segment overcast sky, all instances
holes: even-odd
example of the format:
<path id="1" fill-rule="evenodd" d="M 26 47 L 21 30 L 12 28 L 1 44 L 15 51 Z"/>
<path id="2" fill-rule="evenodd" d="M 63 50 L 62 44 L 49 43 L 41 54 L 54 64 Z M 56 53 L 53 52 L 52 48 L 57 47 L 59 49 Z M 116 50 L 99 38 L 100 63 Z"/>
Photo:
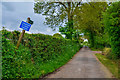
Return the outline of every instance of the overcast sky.
<path id="1" fill-rule="evenodd" d="M 31 28 L 29 32 L 27 33 L 40 33 L 44 34 L 53 35 L 54 33 L 58 33 L 58 31 L 52 31 L 52 29 L 48 27 L 49 26 L 43 24 L 45 20 L 45 16 L 42 16 L 44 15 L 34 13 L 34 8 L 33 10 L 34 6 L 34 2 L 2 2 L 2 26 L 5 26 L 7 30 L 13 31 L 11 30 L 17 30 L 22 31 L 19 27 L 21 22 L 24 21 L 26 21 L 27 17 L 30 17 L 32 21 L 33 19 L 34 23 Z"/>

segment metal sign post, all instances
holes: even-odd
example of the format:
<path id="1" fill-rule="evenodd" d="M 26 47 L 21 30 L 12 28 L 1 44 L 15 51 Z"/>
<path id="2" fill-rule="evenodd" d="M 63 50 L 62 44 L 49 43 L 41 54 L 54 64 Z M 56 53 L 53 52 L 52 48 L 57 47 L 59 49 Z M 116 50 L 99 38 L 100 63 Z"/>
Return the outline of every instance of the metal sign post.
<path id="1" fill-rule="evenodd" d="M 33 20 L 32 22 L 28 16 L 27 21 L 27 22 L 22 21 L 21 26 L 20 24 L 20 28 L 22 28 L 23 29 L 21 34 L 17 43 L 17 49 L 18 49 L 21 41 L 24 35 L 26 29 L 26 32 L 27 30 L 28 32 L 31 26 L 32 23 L 33 25 Z"/>

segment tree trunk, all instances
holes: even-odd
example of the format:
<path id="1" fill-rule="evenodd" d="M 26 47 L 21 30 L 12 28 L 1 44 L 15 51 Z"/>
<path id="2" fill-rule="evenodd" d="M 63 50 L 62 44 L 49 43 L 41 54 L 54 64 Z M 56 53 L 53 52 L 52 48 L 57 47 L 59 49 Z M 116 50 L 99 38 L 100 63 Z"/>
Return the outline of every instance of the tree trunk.
<path id="1" fill-rule="evenodd" d="M 72 39 L 73 29 L 73 15 L 71 13 L 71 2 L 68 2 L 68 20 L 69 30 L 70 34 L 69 35 L 69 39 Z"/>
<path id="2" fill-rule="evenodd" d="M 73 18 L 71 17 L 69 21 L 68 19 L 69 25 L 70 37 L 70 39 L 72 39 L 73 29 Z"/>
<path id="3" fill-rule="evenodd" d="M 89 35 L 90 39 L 89 37 L 90 44 L 90 47 L 94 47 L 94 33 L 91 31 L 90 31 Z"/>

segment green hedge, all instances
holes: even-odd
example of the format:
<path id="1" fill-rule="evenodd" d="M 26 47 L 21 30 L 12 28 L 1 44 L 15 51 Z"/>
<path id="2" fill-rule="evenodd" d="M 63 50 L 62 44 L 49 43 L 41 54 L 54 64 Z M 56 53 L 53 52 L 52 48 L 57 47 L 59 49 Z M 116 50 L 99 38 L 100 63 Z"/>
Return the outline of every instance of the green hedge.
<path id="1" fill-rule="evenodd" d="M 71 59 L 74 54 L 79 50 L 81 46 L 77 43 L 75 41 L 67 40 L 63 38 L 62 39 L 53 37 L 49 35 L 39 34 L 25 34 L 23 39 L 18 50 L 15 49 L 16 43 L 17 39 L 18 41 L 18 36 L 14 36 L 19 34 L 19 32 L 18 31 L 16 35 L 16 32 L 9 32 L 5 30 L 3 30 L 2 33 L 3 37 L 2 35 L 2 77 L 5 78 L 38 78 L 51 72 L 53 72 L 53 71 L 66 63 L 67 63 L 67 61 Z"/>
<path id="2" fill-rule="evenodd" d="M 120 1 L 118 2 L 116 2 L 112 3 L 103 15 L 103 17 L 104 15 L 103 20 L 106 30 L 106 33 L 107 31 L 109 36 L 110 42 L 110 43 L 112 51 L 111 58 L 116 58 L 114 59 L 120 58 Z"/>

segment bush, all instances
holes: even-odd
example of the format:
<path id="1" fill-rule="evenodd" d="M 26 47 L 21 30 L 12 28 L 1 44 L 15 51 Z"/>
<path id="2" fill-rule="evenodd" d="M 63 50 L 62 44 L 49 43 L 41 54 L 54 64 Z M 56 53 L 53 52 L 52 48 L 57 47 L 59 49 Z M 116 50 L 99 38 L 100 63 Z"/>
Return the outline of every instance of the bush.
<path id="1" fill-rule="evenodd" d="M 24 46 L 20 46 L 20 49 L 19 50 L 15 50 L 15 48 L 14 44 L 12 44 L 10 40 L 5 39 L 4 35 L 2 38 L 2 77 L 5 78 L 19 78 L 21 75 L 21 77 L 24 76 L 29 77 L 27 75 L 29 74 L 24 73 L 25 71 L 25 66 L 27 65 L 24 65 L 31 62 L 30 57 L 31 59 L 31 57 L 29 49 L 25 48 Z M 26 70 L 28 70 L 27 67 Z M 22 71 L 24 72 L 21 72 Z"/>
<path id="2" fill-rule="evenodd" d="M 111 48 L 106 48 L 106 46 L 103 50 L 103 54 L 106 56 L 108 56 L 111 52 Z"/>
<path id="3" fill-rule="evenodd" d="M 2 77 L 5 78 L 38 78 L 44 75 L 54 71 L 56 69 L 60 67 L 66 63 L 67 63 L 68 60 L 71 59 L 74 54 L 79 50 L 81 46 L 77 43 L 75 41 L 67 40 L 63 38 L 56 38 L 49 35 L 39 34 L 25 34 L 23 39 L 18 50 L 14 49 L 16 48 L 16 43 L 12 42 L 17 39 L 15 35 L 14 38 L 12 38 L 14 33 L 10 32 L 10 34 L 5 34 L 8 33 L 9 32 L 3 31 L 2 34 L 3 34 L 2 39 L 2 55 L 3 53 L 2 62 Z M 9 36 L 7 36 L 10 35 L 11 33 L 11 37 Z M 7 35 L 5 36 L 3 35 Z"/>
<path id="4" fill-rule="evenodd" d="M 52 36 L 58 38 L 63 38 L 63 36 L 61 34 L 57 33 L 56 33 Z"/>
<path id="5" fill-rule="evenodd" d="M 103 15 L 104 17 L 103 16 L 103 21 L 105 26 L 106 32 L 108 32 L 109 37 L 110 41 L 110 43 L 112 51 L 112 58 L 116 59 L 120 58 L 120 1 L 118 2 L 116 2 L 112 3 Z"/>

